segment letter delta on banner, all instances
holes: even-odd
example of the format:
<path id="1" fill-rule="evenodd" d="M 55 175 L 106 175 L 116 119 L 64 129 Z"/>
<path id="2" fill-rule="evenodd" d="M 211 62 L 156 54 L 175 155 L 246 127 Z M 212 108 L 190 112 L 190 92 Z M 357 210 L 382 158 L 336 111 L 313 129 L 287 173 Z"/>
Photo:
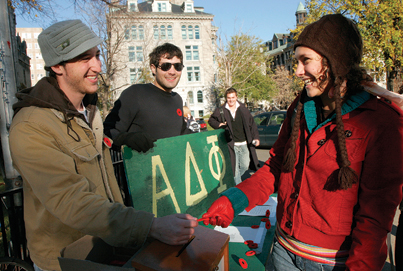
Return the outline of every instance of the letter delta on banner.
<path id="1" fill-rule="evenodd" d="M 187 213 L 199 218 L 207 210 L 220 193 L 235 185 L 228 148 L 223 128 L 217 130 L 161 139 L 155 142 L 155 147 L 146 153 L 138 153 L 125 146 L 123 150 L 123 157 L 130 196 L 134 209 L 151 212 L 158 217 L 176 213 Z"/>

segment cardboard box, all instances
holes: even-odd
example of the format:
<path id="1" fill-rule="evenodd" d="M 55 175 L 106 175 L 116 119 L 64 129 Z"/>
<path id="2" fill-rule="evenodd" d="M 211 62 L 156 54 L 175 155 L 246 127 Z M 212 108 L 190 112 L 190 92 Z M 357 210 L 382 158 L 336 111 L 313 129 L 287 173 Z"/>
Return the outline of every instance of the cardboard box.
<path id="1" fill-rule="evenodd" d="M 215 268 L 219 267 L 219 270 L 229 270 L 229 253 L 228 249 L 229 239 L 229 235 L 209 228 L 199 226 L 195 228 L 194 239 L 178 257 L 178 253 L 183 246 L 171 246 L 156 240 L 151 243 L 132 258 L 132 266 L 141 271 L 200 271 L 218 270 Z"/>
<path id="2" fill-rule="evenodd" d="M 58 258 L 62 271 L 79 271 L 83 270 L 88 271 L 132 271 L 136 269 L 129 266 L 128 268 L 122 266 L 137 252 L 130 249 L 112 247 L 99 238 L 87 235 L 66 247 L 61 252 L 61 257 Z"/>
<path id="3" fill-rule="evenodd" d="M 184 246 L 172 246 L 161 242 L 157 240 L 150 240 L 140 251 L 136 251 L 129 249 L 112 247 L 99 238 L 91 236 L 85 236 L 65 248 L 61 252 L 61 257 L 58 258 L 62 271 L 79 271 L 83 270 L 88 271 L 146 271 L 155 270 L 164 271 L 171 270 L 191 271 L 202 270 L 204 271 L 213 270 L 219 265 L 219 270 L 228 270 L 229 266 L 228 249 L 229 235 L 199 225 L 195 228 L 194 239 L 177 258 L 178 251 Z"/>

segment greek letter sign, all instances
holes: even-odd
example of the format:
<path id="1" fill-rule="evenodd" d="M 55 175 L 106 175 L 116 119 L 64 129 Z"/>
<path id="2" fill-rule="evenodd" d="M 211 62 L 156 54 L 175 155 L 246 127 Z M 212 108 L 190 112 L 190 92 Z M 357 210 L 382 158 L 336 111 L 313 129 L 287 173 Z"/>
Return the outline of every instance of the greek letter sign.
<path id="1" fill-rule="evenodd" d="M 176 213 L 187 213 L 199 218 L 207 210 L 220 193 L 235 185 L 231 165 L 227 144 L 223 129 L 162 139 L 155 142 L 155 147 L 145 154 L 134 151 L 127 147 L 123 148 L 123 157 L 130 195 L 135 209 L 151 212 L 158 217 Z"/>

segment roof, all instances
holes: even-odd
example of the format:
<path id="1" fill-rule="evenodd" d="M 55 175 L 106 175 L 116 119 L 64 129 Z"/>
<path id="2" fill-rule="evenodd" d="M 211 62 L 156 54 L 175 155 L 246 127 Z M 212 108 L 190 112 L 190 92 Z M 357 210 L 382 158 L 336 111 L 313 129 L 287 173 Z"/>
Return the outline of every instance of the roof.
<path id="1" fill-rule="evenodd" d="M 195 12 L 193 13 L 185 13 L 180 5 L 172 4 L 172 12 L 153 12 L 153 14 L 164 14 L 171 13 L 175 14 L 194 15 L 208 15 L 213 16 L 212 14 L 206 13 L 199 10 L 200 8 L 197 9 L 197 7 L 194 8 Z M 139 12 L 150 13 L 152 12 L 152 6 L 151 2 L 147 1 L 143 1 L 145 2 L 138 3 L 138 6 Z"/>
<path id="2" fill-rule="evenodd" d="M 300 2 L 297 8 L 297 12 L 296 10 L 297 14 L 299 12 L 306 12 L 306 10 L 303 4 L 301 3 L 303 2 Z"/>

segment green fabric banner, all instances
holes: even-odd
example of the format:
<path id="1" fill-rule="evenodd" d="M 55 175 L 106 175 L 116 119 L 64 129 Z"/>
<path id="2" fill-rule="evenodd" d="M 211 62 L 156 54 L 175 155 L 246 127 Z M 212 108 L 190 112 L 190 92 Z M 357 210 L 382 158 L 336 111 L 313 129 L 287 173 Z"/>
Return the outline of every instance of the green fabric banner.
<path id="1" fill-rule="evenodd" d="M 217 130 L 161 139 L 155 142 L 155 147 L 147 153 L 138 153 L 125 146 L 123 150 L 123 157 L 130 195 L 135 209 L 151 212 L 158 217 L 176 213 L 187 213 L 199 218 L 207 210 L 220 193 L 235 185 L 228 148 L 223 128 Z"/>

